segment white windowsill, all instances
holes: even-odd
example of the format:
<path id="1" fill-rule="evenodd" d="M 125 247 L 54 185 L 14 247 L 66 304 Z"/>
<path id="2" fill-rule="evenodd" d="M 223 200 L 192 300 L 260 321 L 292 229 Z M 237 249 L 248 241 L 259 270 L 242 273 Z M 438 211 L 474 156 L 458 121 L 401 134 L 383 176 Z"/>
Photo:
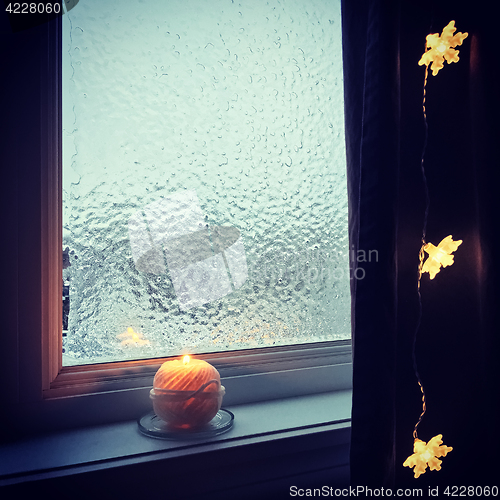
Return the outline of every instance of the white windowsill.
<path id="1" fill-rule="evenodd" d="M 173 441 L 150 438 L 140 434 L 136 420 L 71 430 L 27 438 L 17 442 L 0 445 L 0 454 L 3 458 L 0 464 L 0 486 L 42 479 L 51 478 L 145 462 L 190 455 L 266 442 L 278 439 L 310 435 L 327 431 L 334 432 L 334 445 L 347 445 L 349 441 L 351 406 L 351 390 L 346 390 L 292 398 L 225 407 L 235 415 L 233 428 L 225 434 L 203 441 Z"/>

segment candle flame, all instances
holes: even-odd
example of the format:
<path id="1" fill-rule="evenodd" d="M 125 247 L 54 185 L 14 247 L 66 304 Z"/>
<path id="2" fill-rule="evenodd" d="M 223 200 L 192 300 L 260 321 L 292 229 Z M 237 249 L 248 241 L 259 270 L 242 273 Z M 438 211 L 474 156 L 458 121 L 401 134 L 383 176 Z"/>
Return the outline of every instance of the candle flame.
<path id="1" fill-rule="evenodd" d="M 183 364 L 186 365 L 188 364 L 190 360 L 190 356 L 189 355 L 185 355 L 183 358 Z"/>

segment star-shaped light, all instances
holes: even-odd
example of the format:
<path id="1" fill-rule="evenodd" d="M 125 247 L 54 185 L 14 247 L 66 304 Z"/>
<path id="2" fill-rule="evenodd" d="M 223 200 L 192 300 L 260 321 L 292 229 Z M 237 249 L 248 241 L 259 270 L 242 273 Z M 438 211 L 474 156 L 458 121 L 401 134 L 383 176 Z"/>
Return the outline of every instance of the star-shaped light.
<path id="1" fill-rule="evenodd" d="M 128 327 L 126 332 L 119 334 L 116 338 L 123 339 L 120 345 L 134 345 L 136 346 L 149 344 L 149 341 L 143 338 L 142 333 L 136 332 L 130 327 Z"/>
<path id="2" fill-rule="evenodd" d="M 409 467 L 414 467 L 414 477 L 418 478 L 421 474 L 425 473 L 428 465 L 430 470 L 441 470 L 441 460 L 437 457 L 444 457 L 446 454 L 454 449 L 443 444 L 441 433 L 433 438 L 427 443 L 417 438 L 414 442 L 414 454 L 407 458 L 403 465 Z"/>
<path id="3" fill-rule="evenodd" d="M 428 272 L 432 280 L 439 271 L 440 271 L 441 267 L 446 267 L 452 265 L 454 262 L 454 256 L 450 254 L 457 250 L 458 246 L 462 243 L 462 240 L 453 241 L 451 234 L 440 242 L 437 247 L 431 243 L 427 243 L 423 248 L 429 255 L 422 268 L 422 273 Z"/>
<path id="4" fill-rule="evenodd" d="M 443 68 L 445 59 L 448 63 L 454 62 L 458 62 L 459 58 L 458 55 L 459 51 L 453 48 L 461 45 L 463 41 L 469 34 L 459 32 L 454 35 L 455 29 L 455 21 L 451 21 L 443 30 L 442 34 L 429 34 L 426 38 L 426 50 L 417 64 L 422 65 L 431 66 L 433 76 L 437 75 L 438 71 Z"/>

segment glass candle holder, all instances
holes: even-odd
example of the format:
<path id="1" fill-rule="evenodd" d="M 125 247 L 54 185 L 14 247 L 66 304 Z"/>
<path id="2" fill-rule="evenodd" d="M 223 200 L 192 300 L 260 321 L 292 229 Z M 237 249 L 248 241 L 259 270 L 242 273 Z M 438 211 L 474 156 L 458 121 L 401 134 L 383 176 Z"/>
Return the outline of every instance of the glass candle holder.
<path id="1" fill-rule="evenodd" d="M 150 396 L 153 402 L 153 407 L 155 412 L 158 416 L 172 427 L 185 428 L 195 428 L 205 425 L 213 419 L 221 407 L 223 397 L 225 393 L 224 387 L 220 385 L 220 381 L 212 380 L 201 386 L 197 391 L 181 391 L 156 388 L 151 389 Z M 217 384 L 219 390 L 215 391 L 205 392 L 204 389 L 210 384 Z"/>

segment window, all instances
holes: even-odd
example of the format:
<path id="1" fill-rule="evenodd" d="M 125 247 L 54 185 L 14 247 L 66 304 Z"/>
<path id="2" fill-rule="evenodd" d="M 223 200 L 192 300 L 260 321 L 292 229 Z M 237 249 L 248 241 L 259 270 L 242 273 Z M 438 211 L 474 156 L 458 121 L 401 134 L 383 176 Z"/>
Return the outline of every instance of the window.
<path id="1" fill-rule="evenodd" d="M 340 14 L 340 3 L 319 1 L 282 5 L 277 2 L 205 2 L 200 0 L 106 5 L 88 0 L 63 18 L 63 234 L 66 319 L 63 365 L 178 355 L 183 352 L 200 353 L 350 339 L 350 310 Z"/>
<path id="2" fill-rule="evenodd" d="M 73 96 L 77 112 L 73 126 L 83 135 L 79 137 L 73 130 L 65 127 L 65 135 L 67 132 L 71 137 L 64 137 L 63 164 L 69 164 L 79 178 L 69 177 L 66 172 L 62 179 L 67 196 L 64 199 L 64 210 L 61 212 L 63 187 L 58 166 L 62 160 L 59 154 L 61 148 L 60 97 L 59 81 L 54 75 L 60 74 L 62 66 L 63 82 L 65 77 L 64 72 L 69 67 L 64 64 L 60 67 L 61 46 L 64 52 L 68 48 L 67 40 L 61 40 L 60 32 L 55 32 L 54 25 L 47 26 L 45 47 L 47 47 L 42 69 L 45 73 L 45 83 L 42 89 L 42 118 L 48 126 L 43 128 L 41 167 L 42 221 L 39 233 L 41 239 L 41 291 L 38 296 L 35 290 L 31 302 L 35 304 L 37 297 L 40 302 L 41 326 L 37 323 L 37 318 L 24 318 L 20 321 L 21 366 L 29 366 L 28 372 L 19 378 L 20 401 L 38 401 L 45 409 L 46 421 L 50 420 L 50 415 L 69 415 L 86 423 L 119 418 L 133 418 L 150 405 L 147 396 L 153 375 L 161 361 L 156 357 L 176 354 L 182 343 L 173 347 L 171 352 L 148 352 L 149 347 L 138 355 L 136 352 L 131 355 L 119 343 L 115 352 L 103 354 L 102 347 L 106 342 L 99 344 L 99 349 L 89 355 L 86 360 L 79 360 L 74 354 L 79 352 L 71 338 L 71 317 L 78 305 L 77 294 L 92 289 L 92 280 L 86 282 L 76 275 L 83 271 L 74 262 L 64 269 L 64 278 L 69 280 L 70 310 L 67 337 L 64 339 L 65 361 L 62 358 L 63 350 L 60 319 L 62 316 L 60 267 L 64 267 L 60 248 L 68 246 L 69 260 L 76 257 L 94 277 L 100 279 L 99 294 L 107 287 L 111 298 L 109 304 L 113 305 L 113 281 L 120 275 L 111 273 L 111 268 L 120 263 L 120 258 L 114 260 L 119 250 L 100 238 L 98 233 L 92 234 L 92 244 L 85 247 L 72 233 L 81 231 L 81 220 L 68 227 L 64 218 L 65 234 L 61 235 L 62 215 L 76 216 L 73 207 L 76 196 L 82 196 L 87 188 L 89 191 L 104 186 L 104 191 L 110 187 L 100 181 L 113 179 L 111 186 L 117 183 L 123 167 L 134 176 L 139 167 L 136 161 L 147 166 L 149 174 L 160 175 L 152 149 L 175 145 L 174 165 L 177 169 L 182 165 L 177 155 L 184 154 L 188 165 L 191 160 L 200 166 L 208 147 L 203 146 L 203 141 L 198 142 L 192 127 L 201 135 L 203 123 L 198 124 L 203 106 L 200 105 L 200 113 L 195 113 L 194 123 L 183 122 L 181 117 L 163 117 L 156 109 L 148 108 L 153 116 L 141 116 L 148 123 L 162 123 L 162 129 L 168 130 L 160 133 L 160 127 L 148 127 L 146 132 L 140 126 L 140 121 L 142 109 L 139 108 L 133 117 L 134 126 L 130 135 L 129 127 L 121 128 L 120 117 L 113 118 L 111 124 L 105 111 L 112 108 L 101 108 L 103 110 L 102 123 L 91 128 L 107 133 L 105 144 L 113 143 L 117 148 L 102 149 L 103 145 L 91 138 L 90 143 L 96 147 L 86 151 L 81 141 L 85 138 L 85 121 L 79 112 L 90 115 L 88 124 L 97 118 L 91 116 L 100 105 L 86 105 L 96 98 L 98 103 L 101 97 L 81 89 Z M 249 70 L 236 76 L 247 79 L 237 88 L 242 95 L 217 93 L 212 102 L 216 112 L 234 112 L 235 117 L 230 127 L 220 121 L 221 131 L 216 130 L 210 153 L 214 157 L 211 159 L 227 176 L 219 181 L 227 193 L 221 192 L 221 200 L 224 196 L 225 209 L 204 211 L 210 201 L 215 206 L 215 192 L 203 187 L 211 178 L 198 175 L 201 178 L 199 185 L 192 187 L 192 179 L 180 184 L 170 180 L 168 186 L 161 185 L 155 193 L 156 182 L 137 183 L 131 177 L 128 181 L 143 192 L 132 205 L 127 205 L 125 233 L 130 254 L 134 251 L 130 242 L 135 237 L 133 229 L 130 233 L 130 218 L 136 221 L 133 228 L 145 224 L 151 238 L 154 238 L 154 230 L 148 220 L 148 208 L 159 200 L 173 199 L 181 192 L 185 203 L 186 197 L 193 202 L 195 192 L 199 204 L 193 206 L 201 208 L 203 215 L 208 215 L 208 231 L 201 230 L 197 244 L 205 244 L 209 239 L 211 255 L 220 255 L 224 265 L 222 274 L 229 282 L 231 293 L 223 295 L 229 302 L 223 305 L 225 316 L 219 316 L 217 321 L 231 318 L 230 307 L 235 307 L 231 300 L 244 301 L 245 297 L 236 295 L 243 287 L 250 287 L 251 293 L 258 293 L 254 290 L 255 283 L 248 279 L 256 265 L 258 254 L 247 244 L 253 230 L 258 237 L 258 231 L 252 229 L 252 223 L 243 226 L 244 218 L 233 217 L 232 213 L 238 209 L 252 210 L 252 205 L 237 207 L 232 212 L 231 201 L 235 202 L 236 196 L 227 194 L 234 191 L 231 182 L 238 185 L 238 188 L 251 190 L 252 183 L 246 181 L 250 176 L 245 169 L 252 169 L 252 161 L 255 168 L 261 168 L 252 177 L 254 182 L 265 176 L 266 168 L 257 165 L 264 150 L 259 151 L 258 136 L 260 141 L 267 141 L 267 150 L 272 151 L 274 165 L 282 170 L 275 171 L 268 168 L 268 176 L 275 176 L 276 186 L 268 189 L 274 190 L 274 197 L 282 200 L 282 211 L 291 213 L 298 203 L 299 214 L 309 214 L 309 207 L 320 206 L 324 199 L 340 188 L 344 201 L 329 211 L 324 224 L 330 221 L 334 224 L 339 209 L 345 210 L 345 175 L 340 167 L 330 179 L 330 170 L 325 168 L 343 157 L 343 139 L 340 140 L 334 161 L 330 141 L 335 134 L 331 131 L 343 123 L 342 109 L 337 109 L 330 118 L 326 111 L 335 97 L 342 99 L 341 78 L 337 77 L 337 94 L 332 91 L 331 96 L 320 71 L 327 70 L 332 60 L 341 58 L 341 48 L 339 43 L 336 52 L 324 55 L 315 60 L 313 56 L 308 56 L 306 49 L 291 40 L 294 30 L 283 29 L 283 32 L 267 31 L 255 21 L 263 16 L 257 7 L 254 11 L 242 11 L 240 7 L 228 2 L 224 9 L 236 9 L 239 20 L 246 12 L 253 21 L 248 25 L 260 29 L 262 39 L 283 50 L 283 59 L 276 67 L 280 68 L 281 62 L 286 63 L 286 71 L 277 68 L 271 75 L 260 68 L 265 60 L 265 54 L 248 56 L 248 62 L 260 76 Z M 349 337 L 347 281 L 344 282 L 342 307 L 347 308 L 339 328 L 340 336 L 346 339 L 335 342 L 323 340 L 332 338 L 327 328 L 313 321 L 313 313 L 323 317 L 325 321 L 330 321 L 331 303 L 311 303 L 308 315 L 310 326 L 304 330 L 305 334 L 290 346 L 289 342 L 275 342 L 276 347 L 270 348 L 248 343 L 242 346 L 223 345 L 219 351 L 217 348 L 207 349 L 205 345 L 199 350 L 204 353 L 199 356 L 210 360 L 221 372 L 227 392 L 225 400 L 229 404 L 266 398 L 286 397 L 311 392 L 323 392 L 337 388 L 346 388 L 350 383 L 350 342 Z M 144 247 L 140 245 L 134 261 L 134 255 L 128 255 L 128 261 L 135 264 L 132 275 L 145 281 L 151 280 L 151 286 L 158 277 L 162 280 L 163 292 L 168 285 L 175 293 L 177 309 L 181 311 L 182 299 L 175 288 L 171 270 L 183 267 L 172 265 L 172 260 L 163 252 L 165 268 L 169 274 L 170 285 L 165 276 L 149 272 L 139 276 Z M 330 2 L 318 2 L 318 11 L 307 12 L 306 22 L 293 19 L 299 25 L 304 24 L 303 29 L 313 41 L 315 30 L 319 26 L 318 33 L 336 24 L 340 27 L 339 6 L 337 6 L 337 18 L 329 18 L 325 10 Z M 291 232 L 278 216 L 267 229 L 268 245 L 277 263 L 288 247 L 287 239 Z M 326 244 L 325 256 L 328 252 L 336 258 L 343 250 L 342 261 L 333 263 L 348 269 L 345 219 L 341 218 L 343 227 L 338 234 L 342 234 L 340 242 L 320 242 L 324 246 Z M 320 232 L 312 215 L 304 226 L 305 232 L 298 231 L 290 238 L 299 241 L 309 230 L 313 236 L 309 242 L 300 241 L 299 251 L 306 250 L 319 242 Z M 143 71 L 135 72 L 134 81 L 139 90 L 150 84 L 143 81 L 145 75 L 158 82 L 164 77 L 160 63 L 156 69 L 147 65 L 153 60 L 146 57 L 146 66 L 137 69 L 147 69 L 150 72 L 143 75 Z M 267 79 L 274 74 L 279 85 L 253 112 L 253 98 L 244 95 L 252 92 L 254 86 L 256 95 L 270 90 L 256 78 Z M 202 47 L 211 50 L 219 50 L 226 59 L 220 61 L 224 64 L 242 67 L 245 52 L 233 54 L 232 60 L 221 45 L 219 33 L 210 47 L 209 42 Z M 282 318 L 287 310 L 286 301 L 282 300 L 281 289 L 286 287 L 275 283 L 271 287 L 265 284 L 260 292 L 272 300 L 275 291 L 280 299 L 278 312 Z M 297 186 L 285 178 L 292 170 L 304 181 L 304 190 L 309 192 L 309 198 L 296 198 L 293 189 Z M 72 64 L 76 68 L 78 62 L 74 55 L 76 48 L 84 55 L 86 48 L 84 44 L 77 45 L 77 33 L 85 33 L 75 23 L 68 34 L 73 33 L 74 36 L 69 49 L 72 51 Z M 109 48 L 103 39 L 97 47 L 103 54 L 100 71 L 107 66 L 124 64 L 105 55 Z M 231 262 L 242 255 L 241 246 L 243 247 L 247 266 L 247 277 L 231 268 Z M 286 113 L 302 107 L 305 122 L 301 129 Z M 223 127 L 241 129 L 246 134 L 238 146 Z M 190 50 L 182 47 L 189 54 L 187 71 L 198 69 L 205 75 L 206 67 L 204 71 L 196 60 L 196 55 L 189 55 Z M 271 129 L 270 125 L 265 125 L 266 121 L 278 120 L 281 126 L 267 136 L 256 133 L 265 127 Z M 76 20 L 77 9 L 92 9 L 93 2 L 80 3 L 63 22 Z M 114 324 L 113 328 L 109 328 L 109 337 L 115 340 L 121 328 L 125 329 L 133 323 Z M 110 152 L 113 149 L 126 149 L 121 159 L 127 158 L 128 163 L 115 162 Z M 236 44 L 246 29 L 238 24 L 230 27 Z M 213 229 L 218 227 L 234 228 L 219 232 L 224 241 L 219 250 L 213 249 L 218 244 Z M 145 328 L 139 320 L 136 329 L 145 329 L 142 333 L 145 340 L 151 331 L 154 336 L 162 329 Z M 191 94 L 182 94 L 190 89 L 187 83 L 182 83 L 173 89 L 189 100 Z M 270 7 L 270 15 L 279 20 L 284 14 L 278 10 L 279 4 Z M 316 165 L 313 178 L 308 177 L 306 158 Z M 205 309 L 213 308 L 218 315 L 219 299 L 211 300 Z M 107 94 L 117 105 L 121 102 L 118 90 Z M 172 127 L 177 127 L 185 139 L 172 139 Z M 104 219 L 92 219 L 92 214 L 86 213 L 86 220 L 98 225 L 104 223 Z M 132 17 L 139 23 L 146 14 L 139 10 Z M 183 2 L 174 12 L 179 15 L 190 4 Z M 243 244 L 231 254 L 227 249 L 235 245 L 241 239 Z M 218 147 L 229 137 L 233 140 L 229 148 Z M 94 263 L 88 255 L 98 247 L 99 252 Z M 106 256 L 114 264 L 105 268 L 102 256 Z M 114 244 L 123 243 L 123 234 L 110 241 Z M 249 162 L 242 163 L 236 155 L 248 155 Z M 117 196 L 111 196 L 111 205 L 122 203 Z M 253 123 L 240 123 L 240 117 L 248 113 L 248 121 Z M 297 65 L 287 50 L 296 50 Z M 273 100 L 278 102 L 272 113 L 268 111 Z M 200 85 L 199 94 L 209 91 L 207 86 Z M 251 113 L 261 113 L 264 118 L 259 121 Z M 191 147 L 198 146 L 198 157 L 191 152 Z M 334 278 L 323 287 L 331 290 Z M 98 276 L 95 268 L 103 268 L 103 276 Z M 291 88 L 287 78 L 299 83 Z M 98 327 L 86 330 L 89 335 L 94 334 Z M 72 114 L 63 108 L 63 119 Z M 110 22 L 105 16 L 98 18 L 105 24 Z M 281 179 L 286 185 L 287 191 L 279 187 Z M 142 59 L 140 52 L 136 63 L 141 67 Z M 99 408 L 89 417 L 89 408 Z M 172 173 L 179 175 L 179 170 L 167 171 L 171 177 Z M 75 321 L 83 322 L 84 317 L 75 316 Z M 219 58 L 213 58 L 213 65 L 219 64 Z M 191 310 L 189 302 L 185 302 L 187 312 Z M 35 192 L 38 179 L 32 180 Z M 298 300 L 305 298 L 296 290 Z M 273 277 L 277 282 L 281 276 L 278 273 Z M 319 328 L 321 331 L 317 338 L 313 336 Z M 192 329 L 187 343 L 192 343 Z M 66 277 L 67 268 L 74 274 Z M 96 180 L 103 168 L 104 176 Z M 183 33 L 174 34 L 178 41 Z M 255 133 L 252 139 L 248 139 L 248 133 Z M 316 195 L 316 189 L 321 189 L 321 196 Z M 107 276 L 112 280 L 104 286 Z M 321 293 L 324 301 L 326 296 L 324 289 Z M 42 340 L 39 344 L 36 340 L 38 334 Z M 183 99 L 174 102 L 178 107 Z M 302 309 L 295 314 L 306 314 Z M 232 166 L 237 165 L 234 176 Z M 134 146 L 140 149 L 133 154 Z M 150 259 L 146 259 L 147 265 L 152 264 Z M 294 75 L 296 65 L 300 70 Z M 299 206 L 309 201 L 309 206 Z M 259 205 L 259 210 L 264 209 L 265 205 Z M 138 7 L 147 5 L 137 2 Z M 82 308 L 87 306 L 82 299 Z M 201 34 L 197 45 L 201 44 Z M 136 47 L 132 39 L 131 47 Z M 221 74 L 221 78 L 231 76 Z M 125 139 L 117 131 L 125 134 Z M 36 234 L 32 237 L 36 244 Z M 36 262 L 28 264 L 36 267 Z M 191 313 L 183 315 L 191 318 Z M 174 259 L 179 256 L 173 252 Z M 335 77 L 331 82 L 335 86 Z M 63 99 L 64 106 L 68 101 Z M 280 246 L 274 240 L 279 240 Z M 112 360 L 114 363 L 104 363 Z"/>

